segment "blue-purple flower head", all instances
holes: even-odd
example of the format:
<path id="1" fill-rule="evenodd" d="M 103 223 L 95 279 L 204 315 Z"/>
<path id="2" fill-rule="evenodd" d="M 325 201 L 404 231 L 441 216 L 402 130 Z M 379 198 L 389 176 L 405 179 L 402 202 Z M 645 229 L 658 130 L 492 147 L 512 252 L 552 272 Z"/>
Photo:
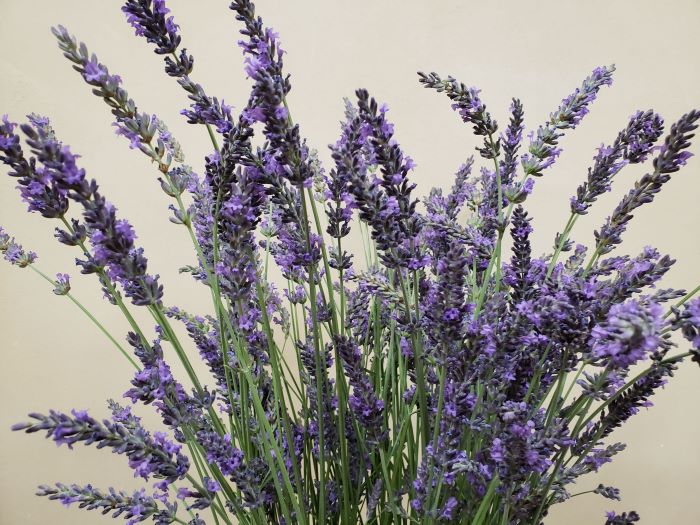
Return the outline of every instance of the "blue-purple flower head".
<path id="1" fill-rule="evenodd" d="M 54 218 L 60 217 L 68 211 L 69 203 L 67 196 L 67 189 L 61 187 L 61 181 L 56 180 L 56 174 L 55 165 L 45 166 L 37 166 L 35 160 L 25 158 L 19 137 L 15 132 L 16 124 L 12 122 L 5 116 L 0 127 L 0 159 L 10 167 L 9 175 L 18 181 L 18 188 L 23 201 L 27 203 L 29 211 L 38 211 L 43 217 Z M 61 154 L 64 146 L 56 142 L 53 132 L 48 123 L 48 119 L 32 114 L 29 117 L 29 124 L 25 124 L 20 127 L 27 136 L 30 146 L 37 147 L 37 139 L 51 141 L 51 148 L 52 154 Z M 67 175 L 70 180 L 76 180 L 80 178 L 81 172 L 73 163 L 68 168 Z"/>
<path id="2" fill-rule="evenodd" d="M 284 52 L 279 43 L 279 34 L 271 28 L 265 28 L 262 38 L 255 38 L 248 40 L 241 40 L 237 43 L 244 51 L 246 57 L 244 60 L 244 69 L 248 77 L 254 80 L 258 80 L 263 72 L 268 71 L 272 65 L 281 63 Z"/>
<path id="3" fill-rule="evenodd" d="M 106 67 L 102 64 L 98 62 L 96 56 L 92 55 L 91 59 L 85 63 L 82 75 L 87 84 L 98 85 L 112 84 L 112 90 L 121 84 L 121 77 L 117 75 L 110 75 Z"/>
<path id="4" fill-rule="evenodd" d="M 575 128 L 589 111 L 589 106 L 595 99 L 601 87 L 607 85 L 612 85 L 612 74 L 615 69 L 614 65 L 607 67 L 599 67 L 595 68 L 591 75 L 585 79 L 581 87 L 576 89 L 573 93 L 563 100 L 559 108 L 550 115 L 550 124 L 557 128 L 562 129 Z"/>
<path id="5" fill-rule="evenodd" d="M 700 298 L 696 298 L 687 302 L 682 308 L 674 307 L 672 308 L 675 318 L 672 323 L 674 328 L 679 330 L 685 339 L 691 343 L 691 348 L 692 360 L 700 365 Z"/>
<path id="6" fill-rule="evenodd" d="M 594 356 L 608 363 L 614 368 L 627 368 L 639 361 L 644 359 L 659 348 L 662 342 L 661 333 L 664 324 L 662 307 L 656 303 L 645 304 L 637 300 L 629 300 L 623 303 L 617 304 L 611 307 L 606 319 L 595 327 L 591 333 L 592 352 Z"/>
<path id="7" fill-rule="evenodd" d="M 28 266 L 36 260 L 37 254 L 32 251 L 25 251 L 21 245 L 15 242 L 15 240 L 0 227 L 0 250 L 3 254 L 5 259 L 11 264 L 23 268 Z"/>
<path id="8" fill-rule="evenodd" d="M 606 512 L 606 520 L 605 525 L 632 525 L 640 521 L 640 517 L 638 513 L 634 511 L 626 512 L 619 514 L 613 511 L 608 511 L 610 512 Z"/>
<path id="9" fill-rule="evenodd" d="M 71 288 L 69 275 L 64 273 L 57 273 L 56 276 L 55 284 L 53 292 L 57 295 L 64 295 L 68 294 Z"/>
<path id="10" fill-rule="evenodd" d="M 4 114 L 2 117 L 2 121 L 0 124 L 0 150 L 8 150 L 19 146 L 19 137 L 13 132 L 17 125 L 16 123 L 10 121 L 8 115 Z"/>
<path id="11" fill-rule="evenodd" d="M 151 43 L 156 44 L 156 53 L 163 55 L 173 53 L 179 46 L 181 39 L 178 33 L 179 26 L 175 23 L 173 17 L 167 15 L 170 11 L 166 6 L 164 0 L 128 0 L 121 9 L 127 15 L 127 20 L 135 30 L 136 35 L 145 37 Z"/>
<path id="12" fill-rule="evenodd" d="M 571 198 L 571 208 L 573 213 L 580 214 L 586 214 L 588 209 L 599 196 L 610 190 L 610 186 L 613 178 L 625 165 L 644 162 L 654 148 L 654 144 L 663 132 L 663 118 L 649 110 L 645 112 L 639 111 L 632 115 L 628 124 L 618 135 L 613 143 L 609 146 L 601 145 L 595 157 L 593 167 L 589 168 L 587 180 L 578 188 L 576 196 Z"/>

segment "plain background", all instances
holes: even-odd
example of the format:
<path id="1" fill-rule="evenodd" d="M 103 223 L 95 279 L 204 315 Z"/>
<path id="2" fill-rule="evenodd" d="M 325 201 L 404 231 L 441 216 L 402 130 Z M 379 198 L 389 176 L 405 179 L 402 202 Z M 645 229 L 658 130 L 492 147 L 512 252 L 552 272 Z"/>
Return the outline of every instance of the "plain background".
<path id="1" fill-rule="evenodd" d="M 700 4 L 697 0 L 488 2 L 429 1 L 260 1 L 257 12 L 280 33 L 293 86 L 289 101 L 295 119 L 322 159 L 328 159 L 326 144 L 336 141 L 345 97 L 361 86 L 389 104 L 400 142 L 417 163 L 415 178 L 422 196 L 434 185 L 449 188 L 453 173 L 478 143 L 442 96 L 419 87 L 416 70 L 437 71 L 481 88 L 484 102 L 503 126 L 511 96 L 519 96 L 525 105 L 527 129 L 536 128 L 596 65 L 617 64 L 614 86 L 604 89 L 581 126 L 563 138 L 564 155 L 538 184 L 527 206 L 535 221 L 534 251 L 546 252 L 568 216 L 568 199 L 585 176 L 596 146 L 611 141 L 636 109 L 655 108 L 669 123 L 700 103 L 698 52 L 700 48 Z M 169 201 L 156 184 L 156 168 L 113 133 L 111 114 L 62 57 L 48 28 L 62 22 L 122 79 L 142 111 L 158 114 L 181 142 L 189 163 L 201 174 L 203 157 L 211 148 L 204 128 L 188 125 L 178 113 L 187 103 L 183 90 L 163 73 L 161 58 L 126 24 L 118 1 L 38 0 L 0 0 L 0 111 L 19 121 L 31 111 L 50 116 L 59 137 L 82 156 L 82 165 L 100 184 L 106 195 L 134 225 L 154 271 L 160 273 L 166 288 L 165 303 L 200 313 L 208 312 L 206 290 L 176 270 L 194 261 L 185 231 L 167 222 Z M 58 448 L 38 435 L 11 433 L 9 427 L 30 412 L 87 407 L 95 417 L 107 416 L 106 398 L 121 398 L 133 370 L 67 299 L 53 296 L 50 287 L 31 272 L 2 264 L 0 268 L 2 347 L 0 394 L 0 524 L 81 524 L 106 522 L 106 518 L 32 496 L 37 483 L 64 481 L 131 489 L 139 486 L 122 457 L 92 447 Z M 700 466 L 699 369 L 686 362 L 655 402 L 615 435 L 630 447 L 597 476 L 581 480 L 580 490 L 589 490 L 601 482 L 621 488 L 624 501 L 612 502 L 593 495 L 580 496 L 554 509 L 547 524 L 603 524 L 605 510 L 639 510 L 645 524 L 700 523 L 696 475 Z M 694 159 L 672 178 L 652 205 L 642 208 L 631 224 L 621 252 L 636 254 L 649 243 L 679 260 L 663 284 L 688 290 L 698 284 L 700 161 Z M 240 108 L 246 102 L 248 86 L 236 42 L 238 25 L 224 0 L 169 1 L 186 46 L 195 57 L 193 78 L 213 94 Z M 76 252 L 53 241 L 51 221 L 27 213 L 5 171 L 0 179 L 0 223 L 23 244 L 39 253 L 38 266 L 49 274 L 67 271 L 74 276 L 74 293 L 121 339 L 127 328 L 117 311 L 101 299 L 95 278 L 78 276 L 72 262 Z M 645 168 L 636 166 L 619 173 L 612 194 L 604 196 L 577 225 L 573 238 L 590 245 L 592 233 Z M 139 411 L 149 423 L 157 420 L 146 410 Z"/>

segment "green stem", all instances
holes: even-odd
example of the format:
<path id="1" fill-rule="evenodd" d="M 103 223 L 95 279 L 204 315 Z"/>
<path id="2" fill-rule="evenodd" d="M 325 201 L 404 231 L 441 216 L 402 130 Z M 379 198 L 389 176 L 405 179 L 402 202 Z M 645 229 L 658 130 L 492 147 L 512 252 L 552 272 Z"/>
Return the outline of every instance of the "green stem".
<path id="1" fill-rule="evenodd" d="M 140 367 L 104 326 L 85 308 L 83 304 L 79 301 L 70 293 L 63 294 L 72 301 L 98 328 L 115 346 L 120 352 L 137 370 L 141 369 Z M 48 282 L 55 286 L 55 281 L 53 280 L 32 264 L 28 267 Z"/>
<path id="2" fill-rule="evenodd" d="M 550 277 L 559 256 L 562 251 L 575 224 L 578 219 L 579 215 L 577 214 L 571 213 L 566 225 L 563 231 L 558 240 L 557 246 L 548 266 L 546 276 L 548 278 Z"/>
<path id="3" fill-rule="evenodd" d="M 309 269 L 309 284 L 310 292 L 309 299 L 312 321 L 312 336 L 314 347 L 316 379 L 316 406 L 318 413 L 319 439 L 319 476 L 318 523 L 324 524 L 326 519 L 326 485 L 325 446 L 324 404 L 322 395 L 325 390 L 322 374 L 325 374 L 325 366 L 322 362 L 319 328 L 317 313 L 315 282 L 315 265 L 312 264 Z M 307 250 L 311 253 L 311 244 L 309 218 L 306 200 L 303 186 L 299 184 L 299 194 L 302 205 L 304 228 L 306 234 Z"/>

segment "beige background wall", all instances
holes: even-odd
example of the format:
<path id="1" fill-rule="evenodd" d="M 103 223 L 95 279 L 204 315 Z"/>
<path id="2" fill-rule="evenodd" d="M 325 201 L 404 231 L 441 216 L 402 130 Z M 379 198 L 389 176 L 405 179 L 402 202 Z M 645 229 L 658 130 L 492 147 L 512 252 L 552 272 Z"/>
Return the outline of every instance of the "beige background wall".
<path id="1" fill-rule="evenodd" d="M 528 207 L 535 219 L 535 252 L 545 252 L 568 215 L 568 198 L 585 175 L 596 146 L 611 141 L 633 111 L 653 107 L 670 122 L 699 103 L 700 1 L 456 1 L 258 1 L 259 12 L 280 32 L 292 81 L 291 108 L 304 133 L 327 160 L 326 145 L 336 140 L 343 98 L 362 85 L 389 104 L 399 139 L 418 164 L 416 175 L 422 195 L 433 185 L 449 187 L 455 169 L 477 143 L 443 97 L 418 87 L 415 71 L 434 70 L 483 88 L 483 98 L 498 121 L 505 124 L 510 96 L 518 95 L 525 104 L 527 126 L 534 129 L 596 65 L 616 63 L 615 85 L 603 91 L 583 124 L 563 140 L 564 155 L 539 183 Z M 80 37 L 123 81 L 142 110 L 159 114 L 181 142 L 190 163 L 199 171 L 210 148 L 204 129 L 187 125 L 177 111 L 186 105 L 184 94 L 162 71 L 161 59 L 124 23 L 119 1 L 35 0 L 0 0 L 0 113 L 8 112 L 15 121 L 31 111 L 50 115 L 59 136 L 83 156 L 82 164 L 135 227 L 155 270 L 166 284 L 166 301 L 200 313 L 207 311 L 205 290 L 177 272 L 178 267 L 193 261 L 184 232 L 167 222 L 167 199 L 155 182 L 155 169 L 113 132 L 109 112 L 60 55 L 48 27 L 61 22 Z M 4 263 L 0 264 L 0 322 L 2 338 L 0 377 L 0 524 L 82 524 L 106 522 L 98 514 L 69 509 L 32 495 L 37 483 L 61 481 L 130 488 L 138 487 L 120 456 L 79 446 L 73 452 L 37 437 L 10 433 L 9 426 L 34 410 L 89 408 L 94 415 L 107 415 L 104 399 L 122 396 L 132 370 L 66 299 L 54 296 L 43 280 Z M 630 447 L 596 478 L 583 480 L 581 490 L 592 488 L 600 481 L 620 486 L 625 500 L 617 504 L 592 495 L 577 498 L 555 509 L 548 524 L 602 524 L 604 509 L 637 509 L 647 524 L 699 523 L 697 496 L 700 430 L 697 399 L 700 394 L 700 370 L 689 362 L 655 400 L 657 406 L 640 415 L 617 435 Z M 626 237 L 624 251 L 635 254 L 647 243 L 679 259 L 665 284 L 689 288 L 698 284 L 700 160 L 692 158 L 687 168 L 675 175 L 654 204 L 639 211 Z M 185 46 L 196 56 L 194 78 L 214 94 L 240 107 L 248 97 L 241 56 L 235 45 L 238 27 L 224 0 L 169 1 L 183 34 Z M 74 277 L 74 291 L 120 338 L 127 328 L 114 309 L 100 299 L 95 279 L 77 277 L 72 262 L 75 252 L 54 242 L 49 221 L 27 213 L 4 169 L 0 182 L 0 223 L 28 247 L 40 253 L 39 265 L 45 272 L 69 271 Z M 614 195 L 605 196 L 578 225 L 574 237 L 583 243 L 643 170 L 627 169 L 616 179 Z"/>

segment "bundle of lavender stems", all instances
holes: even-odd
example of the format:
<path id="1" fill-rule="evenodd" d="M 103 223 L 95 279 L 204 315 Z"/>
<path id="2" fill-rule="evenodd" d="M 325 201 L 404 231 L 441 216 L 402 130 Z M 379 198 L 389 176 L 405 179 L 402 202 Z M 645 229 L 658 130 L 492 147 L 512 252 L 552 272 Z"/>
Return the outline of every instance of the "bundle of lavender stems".
<path id="1" fill-rule="evenodd" d="M 39 486 L 41 496 L 136 523 L 215 525 L 416 524 L 539 525 L 552 506 L 571 498 L 571 484 L 612 500 L 621 499 L 617 487 L 587 487 L 581 477 L 598 470 L 626 447 L 613 436 L 668 381 L 683 360 L 700 361 L 700 287 L 690 291 L 656 287 L 675 261 L 648 246 L 638 256 L 613 255 L 638 207 L 648 204 L 686 161 L 700 111 L 692 110 L 669 125 L 652 110 L 635 112 L 611 142 L 601 145 L 570 203 L 570 217 L 547 254 L 535 257 L 530 240 L 532 229 L 525 204 L 536 182 L 561 156 L 560 139 L 579 124 L 603 87 L 611 85 L 614 67 L 597 67 L 536 130 L 525 136 L 523 104 L 513 98 L 506 127 L 499 128 L 474 88 L 435 73 L 418 73 L 421 85 L 448 97 L 451 106 L 479 139 L 478 151 L 457 170 L 451 190 L 434 189 L 421 201 L 414 196 L 413 162 L 397 142 L 386 108 L 362 88 L 347 103 L 338 141 L 330 146 L 333 165 L 326 172 L 293 120 L 286 99 L 291 88 L 278 35 L 261 20 L 250 0 L 234 0 L 229 7 L 240 24 L 246 74 L 252 85 L 247 103 L 237 112 L 192 79 L 194 60 L 182 43 L 179 28 L 163 0 L 127 0 L 122 9 L 131 25 L 163 58 L 166 73 L 184 89 L 191 105 L 180 114 L 211 137 L 212 149 L 199 176 L 185 163 L 182 148 L 161 119 L 140 109 L 115 75 L 62 25 L 52 30 L 65 57 L 112 113 L 117 133 L 151 159 L 158 184 L 172 200 L 170 219 L 191 239 L 194 258 L 183 270 L 211 293 L 211 311 L 197 315 L 168 304 L 167 291 L 151 267 L 130 223 L 111 204 L 46 117 L 31 113 L 21 125 L 4 116 L 0 128 L 0 155 L 29 209 L 52 221 L 56 239 L 75 252 L 79 273 L 95 278 L 105 298 L 125 315 L 131 331 L 114 335 L 71 294 L 69 275 L 48 276 L 37 267 L 37 256 L 0 228 L 0 249 L 10 264 L 33 270 L 84 312 L 135 370 L 121 403 L 109 400 L 107 419 L 95 419 L 84 411 L 32 413 L 13 430 L 44 433 L 58 444 L 96 446 L 124 456 L 145 487 L 135 492 L 59 483 Z M 629 163 L 650 166 L 598 229 L 591 250 L 572 241 L 574 226 Z M 162 420 L 162 430 L 148 431 L 131 408 L 150 404 Z M 637 523 L 637 512 L 608 512 L 607 525 Z M 365 253 L 348 253 L 346 238 L 357 227 Z M 137 323 L 136 309 L 146 309 L 156 324 Z M 192 363 L 202 359 L 210 374 L 199 378 Z M 176 378 L 169 364 L 178 361 L 185 374 Z"/>

